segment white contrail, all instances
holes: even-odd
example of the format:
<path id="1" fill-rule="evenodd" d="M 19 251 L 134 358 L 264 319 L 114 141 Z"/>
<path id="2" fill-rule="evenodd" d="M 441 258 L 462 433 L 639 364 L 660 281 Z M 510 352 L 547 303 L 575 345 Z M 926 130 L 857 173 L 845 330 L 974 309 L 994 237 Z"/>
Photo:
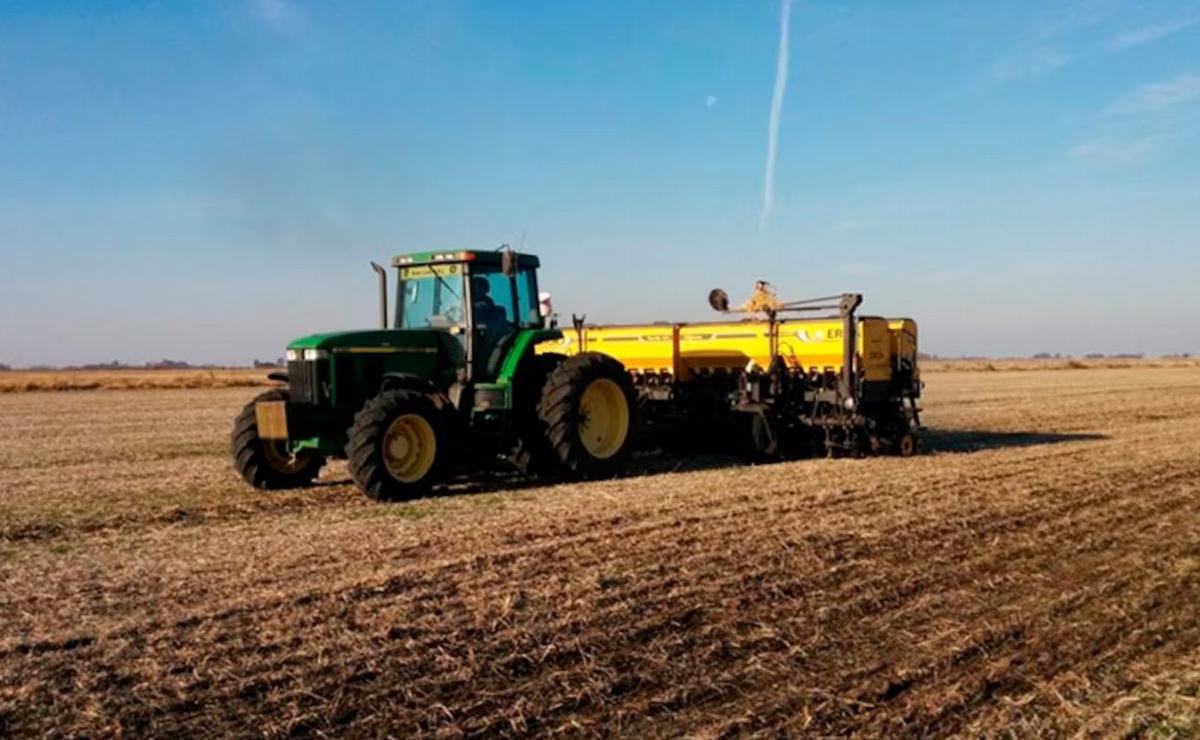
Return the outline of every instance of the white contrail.
<path id="1" fill-rule="evenodd" d="M 791 0 L 782 0 L 779 42 L 776 73 L 769 119 L 764 194 L 759 226 L 760 231 L 764 229 L 773 207 L 774 191 L 774 176 L 778 137 L 778 129 L 787 81 L 789 49 L 789 27 Z"/>

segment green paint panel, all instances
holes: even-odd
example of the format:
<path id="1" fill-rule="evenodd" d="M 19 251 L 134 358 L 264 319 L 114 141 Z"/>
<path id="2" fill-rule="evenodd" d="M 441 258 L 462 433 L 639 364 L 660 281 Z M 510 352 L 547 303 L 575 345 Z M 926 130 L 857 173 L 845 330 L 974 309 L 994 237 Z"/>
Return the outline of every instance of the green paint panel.
<path id="1" fill-rule="evenodd" d="M 373 348 L 402 350 L 420 347 L 438 347 L 437 332 L 432 330 L 394 329 L 365 330 L 333 332 L 314 334 L 297 339 L 288 344 L 288 349 L 324 349 L 332 351 L 346 351 L 352 348 Z"/>
<path id="2" fill-rule="evenodd" d="M 563 338 L 562 331 L 555 329 L 525 329 L 520 331 L 503 363 L 496 381 L 497 385 L 510 385 L 517 372 L 520 362 L 528 352 L 532 351 L 534 346 L 539 343 Z"/>

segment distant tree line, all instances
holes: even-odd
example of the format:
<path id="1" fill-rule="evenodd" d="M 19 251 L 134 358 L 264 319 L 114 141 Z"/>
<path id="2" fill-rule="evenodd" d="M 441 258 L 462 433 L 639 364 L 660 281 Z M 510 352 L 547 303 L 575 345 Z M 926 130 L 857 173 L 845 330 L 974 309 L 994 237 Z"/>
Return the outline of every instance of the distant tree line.
<path id="1" fill-rule="evenodd" d="M 1086 359 L 1096 360 L 1099 359 L 1143 359 L 1147 356 L 1143 353 L 1088 353 L 1082 356 Z M 1061 359 L 1070 355 L 1065 356 L 1059 353 L 1039 353 L 1032 356 L 1033 359 Z M 1178 355 L 1165 355 L 1162 357 L 1171 358 L 1187 358 L 1191 356 L 1187 353 Z"/>
<path id="2" fill-rule="evenodd" d="M 1097 360 L 1102 359 L 1115 359 L 1128 360 L 1143 359 L 1148 356 L 1143 353 L 1089 353 L 1083 355 L 1083 359 Z M 941 356 L 927 353 L 919 352 L 917 357 L 921 360 L 952 360 L 975 361 L 999 359 L 993 356 L 973 356 L 969 355 L 949 356 Z M 1040 360 L 1053 360 L 1070 359 L 1076 356 L 1060 353 L 1040 352 L 1031 355 L 1029 359 Z M 1164 359 L 1189 359 L 1194 356 L 1187 352 L 1160 355 Z M 1003 359 L 1023 359 L 1020 357 L 1009 357 Z"/>
<path id="3" fill-rule="evenodd" d="M 227 366 L 212 363 L 194 364 L 189 362 L 166 359 L 138 364 L 125 363 L 117 360 L 108 362 L 61 366 L 55 366 L 43 364 L 32 365 L 25 369 L 32 371 L 84 370 L 95 371 L 143 370 L 148 369 L 157 370 L 220 369 Z M 282 357 L 275 360 L 264 360 L 254 359 L 251 364 L 252 368 L 263 369 L 283 367 L 287 364 Z M 14 370 L 11 365 L 0 363 L 0 372 Z"/>
<path id="4" fill-rule="evenodd" d="M 33 365 L 26 369 L 34 371 L 79 370 L 122 370 L 155 369 L 219 369 L 225 366 L 212 363 L 198 364 L 167 359 L 150 362 L 139 365 L 113 361 L 105 363 L 92 363 L 74 366 Z M 1084 359 L 1142 359 L 1146 356 L 1142 353 L 1090 353 L 1084 355 Z M 981 356 L 963 356 L 950 357 L 921 352 L 917 355 L 922 361 L 943 360 L 987 360 L 996 358 Z M 269 369 L 286 367 L 286 361 L 283 357 L 272 360 L 253 359 L 251 366 L 256 369 Z M 1072 356 L 1059 353 L 1039 352 L 1030 357 L 1036 360 L 1049 360 L 1068 359 Z M 1191 359 L 1194 354 L 1185 352 L 1161 355 L 1165 359 Z M 0 372 L 11 371 L 15 368 L 0 362 Z"/>
<path id="5" fill-rule="evenodd" d="M 1089 353 L 1084 355 L 1084 359 L 1142 359 L 1146 356 L 1141 353 L 1116 353 L 1112 354 L 1098 353 Z M 1032 355 L 1032 359 L 1061 359 L 1065 356 L 1060 353 L 1053 353 L 1043 352 Z"/>
<path id="6" fill-rule="evenodd" d="M 192 364 L 188 362 L 168 359 L 148 362 L 140 365 L 124 363 L 116 360 L 104 363 L 91 363 L 74 366 L 68 366 L 60 369 L 77 370 L 120 370 L 143 369 L 214 369 L 221 366 L 212 363 L 198 364 Z"/>

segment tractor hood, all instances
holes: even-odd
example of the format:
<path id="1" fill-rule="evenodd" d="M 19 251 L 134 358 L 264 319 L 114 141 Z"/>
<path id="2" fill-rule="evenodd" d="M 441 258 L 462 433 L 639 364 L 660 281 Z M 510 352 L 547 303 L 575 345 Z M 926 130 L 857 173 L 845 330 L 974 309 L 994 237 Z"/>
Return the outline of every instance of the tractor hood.
<path id="1" fill-rule="evenodd" d="M 303 337 L 290 342 L 287 348 L 296 350 L 311 349 L 319 349 L 336 352 L 389 352 L 434 352 L 445 341 L 444 337 L 448 332 L 430 329 L 376 329 L 368 330 L 333 332 L 315 334 Z"/>

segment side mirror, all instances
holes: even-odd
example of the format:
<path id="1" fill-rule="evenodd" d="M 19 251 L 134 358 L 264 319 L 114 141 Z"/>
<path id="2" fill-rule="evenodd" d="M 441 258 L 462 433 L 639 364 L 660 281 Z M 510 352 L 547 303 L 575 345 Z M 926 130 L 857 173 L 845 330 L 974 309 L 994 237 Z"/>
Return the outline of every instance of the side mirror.
<path id="1" fill-rule="evenodd" d="M 724 313 L 729 312 L 729 299 L 727 293 L 721 289 L 714 289 L 709 293 L 708 300 L 711 307 L 716 311 Z"/>

